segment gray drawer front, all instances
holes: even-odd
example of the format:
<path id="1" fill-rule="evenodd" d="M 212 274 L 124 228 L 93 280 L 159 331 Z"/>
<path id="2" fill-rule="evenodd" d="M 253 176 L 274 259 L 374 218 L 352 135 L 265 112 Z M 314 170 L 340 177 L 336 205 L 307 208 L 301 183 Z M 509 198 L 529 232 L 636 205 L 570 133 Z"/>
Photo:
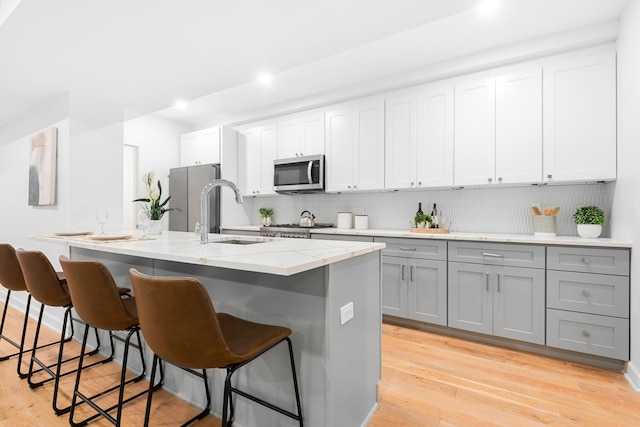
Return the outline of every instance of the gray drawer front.
<path id="1" fill-rule="evenodd" d="M 324 240 L 332 240 L 349 241 L 372 242 L 375 240 L 372 236 L 348 235 L 338 234 L 329 234 L 315 233 L 311 233 L 311 239 Z"/>
<path id="2" fill-rule="evenodd" d="M 606 274 L 622 275 L 629 276 L 629 251 L 625 249 L 591 248 L 563 247 L 550 247 L 547 248 L 547 268 L 551 270 L 558 270 Z"/>
<path id="3" fill-rule="evenodd" d="M 545 246 L 490 243 L 462 242 L 449 242 L 448 256 L 450 261 L 495 265 L 535 268 L 545 268 Z"/>
<path id="4" fill-rule="evenodd" d="M 566 310 L 625 318 L 629 318 L 629 278 L 625 276 L 619 276 L 548 270 L 547 275 L 547 307 Z"/>
<path id="5" fill-rule="evenodd" d="M 409 258 L 429 259 L 438 260 L 447 260 L 447 241 L 419 239 L 391 238 L 386 238 L 376 237 L 374 241 L 386 243 L 386 248 L 382 251 L 382 255 L 391 256 L 397 256 Z"/>
<path id="6" fill-rule="evenodd" d="M 629 321 L 626 319 L 565 311 L 551 309 L 547 309 L 547 345 L 549 346 L 621 360 L 629 360 Z"/>

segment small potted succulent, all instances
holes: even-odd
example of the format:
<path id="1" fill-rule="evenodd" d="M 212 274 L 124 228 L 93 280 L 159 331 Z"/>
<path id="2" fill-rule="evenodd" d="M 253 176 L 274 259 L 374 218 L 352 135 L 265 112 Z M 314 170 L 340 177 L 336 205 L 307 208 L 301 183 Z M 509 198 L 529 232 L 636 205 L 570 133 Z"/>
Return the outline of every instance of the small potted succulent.
<path id="1" fill-rule="evenodd" d="M 605 215 L 602 209 L 596 206 L 584 206 L 577 209 L 573 216 L 574 221 L 577 225 L 577 231 L 580 237 L 589 238 L 595 238 L 599 237 L 602 231 L 602 225 L 605 220 Z"/>
<path id="2" fill-rule="evenodd" d="M 273 208 L 261 207 L 260 209 L 259 207 L 259 212 L 262 226 L 270 226 L 272 223 L 272 217 L 274 213 L 274 212 Z"/>
<path id="3" fill-rule="evenodd" d="M 415 214 L 414 220 L 414 224 L 416 228 L 428 228 L 427 223 L 431 223 L 433 221 L 432 220 L 431 216 L 422 212 L 419 212 Z"/>

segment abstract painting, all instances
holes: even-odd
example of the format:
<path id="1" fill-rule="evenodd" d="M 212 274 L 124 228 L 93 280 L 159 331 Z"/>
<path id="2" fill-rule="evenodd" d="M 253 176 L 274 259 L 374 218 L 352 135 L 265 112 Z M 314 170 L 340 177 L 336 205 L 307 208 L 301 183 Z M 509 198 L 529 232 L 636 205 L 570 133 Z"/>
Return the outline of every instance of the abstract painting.
<path id="1" fill-rule="evenodd" d="M 40 132 L 31 138 L 29 166 L 29 205 L 33 206 L 54 205 L 56 193 L 56 174 L 57 152 L 57 128 L 51 127 Z"/>

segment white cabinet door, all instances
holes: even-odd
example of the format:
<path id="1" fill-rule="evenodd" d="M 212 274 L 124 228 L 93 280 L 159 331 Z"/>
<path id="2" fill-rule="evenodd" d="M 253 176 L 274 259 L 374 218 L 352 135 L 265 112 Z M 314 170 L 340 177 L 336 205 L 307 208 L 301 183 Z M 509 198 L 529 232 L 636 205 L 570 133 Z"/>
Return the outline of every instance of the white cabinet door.
<path id="1" fill-rule="evenodd" d="M 257 129 L 253 128 L 252 129 L 242 130 L 239 131 L 239 143 L 238 158 L 239 176 L 238 176 L 240 192 L 246 196 L 254 196 L 259 187 L 260 173 L 259 156 L 255 155 L 256 151 L 259 153 L 259 144 L 257 136 Z"/>
<path id="2" fill-rule="evenodd" d="M 338 192 L 345 191 L 351 188 L 353 177 L 353 164 L 354 160 L 353 151 L 352 109 L 348 105 L 335 110 L 325 113 L 326 156 L 326 190 Z"/>
<path id="3" fill-rule="evenodd" d="M 417 165 L 416 158 L 417 128 L 417 93 L 410 93 L 387 98 L 385 104 L 385 188 L 392 189 L 412 188 L 417 186 L 416 175 L 416 169 Z"/>
<path id="4" fill-rule="evenodd" d="M 220 127 L 213 128 L 182 135 L 180 145 L 180 166 L 186 166 L 214 163 L 220 163 Z"/>
<path id="5" fill-rule="evenodd" d="M 501 183 L 538 183 L 542 181 L 542 69 L 535 69 L 496 77 L 496 182 Z"/>
<path id="6" fill-rule="evenodd" d="M 616 74 L 615 53 L 610 52 L 544 68 L 544 180 L 549 182 L 560 181 L 610 180 L 616 179 Z"/>
<path id="7" fill-rule="evenodd" d="M 353 127 L 354 133 L 352 142 L 354 151 L 352 190 L 379 190 L 384 188 L 384 100 L 380 98 L 355 103 L 353 107 Z"/>
<path id="8" fill-rule="evenodd" d="M 278 122 L 277 127 L 277 158 L 280 159 L 298 157 L 300 153 L 300 148 L 299 150 L 301 136 L 299 119 L 293 118 L 291 119 Z"/>
<path id="9" fill-rule="evenodd" d="M 456 186 L 489 184 L 493 182 L 495 171 L 495 79 L 491 78 L 455 84 L 455 130 L 454 163 L 455 167 L 454 182 Z"/>
<path id="10" fill-rule="evenodd" d="M 325 154 L 325 137 L 324 114 L 321 112 L 302 116 L 300 120 L 300 127 L 301 131 L 300 138 L 300 154 L 305 156 L 310 155 Z"/>
<path id="11" fill-rule="evenodd" d="M 259 141 L 259 151 L 258 149 L 259 159 L 260 181 L 258 189 L 258 194 L 263 195 L 276 194 L 273 187 L 274 175 L 274 167 L 273 163 L 277 156 L 276 147 L 276 128 L 275 124 L 261 126 L 257 131 L 257 137 Z"/>
<path id="12" fill-rule="evenodd" d="M 453 176 L 454 166 L 454 91 L 453 86 L 426 86 L 420 89 L 418 96 L 418 128 L 416 154 L 417 162 L 416 172 L 417 187 L 432 187 L 451 186 L 454 182 Z"/>

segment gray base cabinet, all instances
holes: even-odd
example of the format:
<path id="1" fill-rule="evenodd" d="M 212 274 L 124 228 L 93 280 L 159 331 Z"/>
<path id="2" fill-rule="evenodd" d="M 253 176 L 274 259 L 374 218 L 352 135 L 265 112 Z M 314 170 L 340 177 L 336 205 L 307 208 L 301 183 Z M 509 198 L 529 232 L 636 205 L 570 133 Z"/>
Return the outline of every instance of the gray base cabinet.
<path id="1" fill-rule="evenodd" d="M 629 360 L 629 296 L 630 292 L 629 273 L 629 251 L 625 249 L 562 247 L 548 247 L 547 252 L 547 345 L 553 347 L 622 360 Z"/>
<path id="2" fill-rule="evenodd" d="M 446 242 L 415 241 L 410 239 L 376 239 L 376 241 L 384 241 L 388 246 L 382 253 L 382 282 L 381 291 L 382 313 L 386 314 L 439 325 L 446 325 L 447 317 Z"/>
<path id="3" fill-rule="evenodd" d="M 448 326 L 465 330 L 538 344 L 545 344 L 545 292 L 544 247 L 460 242 L 449 242 Z M 533 266 L 537 268 L 512 267 L 522 264 Z M 464 260 L 468 262 L 458 262 L 453 260 Z"/>

